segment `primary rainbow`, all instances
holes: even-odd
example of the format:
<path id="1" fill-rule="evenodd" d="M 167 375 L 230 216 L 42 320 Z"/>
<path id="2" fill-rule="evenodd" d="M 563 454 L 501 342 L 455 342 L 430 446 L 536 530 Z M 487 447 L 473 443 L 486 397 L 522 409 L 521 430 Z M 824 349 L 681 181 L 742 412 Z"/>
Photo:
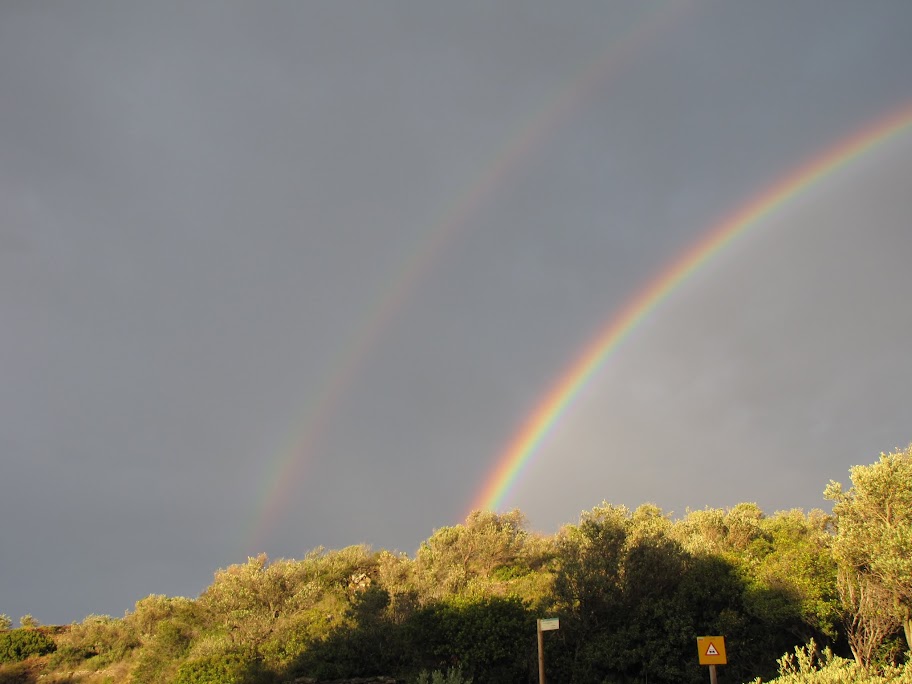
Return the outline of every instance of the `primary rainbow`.
<path id="1" fill-rule="evenodd" d="M 749 228 L 781 207 L 791 199 L 871 149 L 880 145 L 912 126 L 912 103 L 908 103 L 887 116 L 869 124 L 794 170 L 752 199 L 731 215 L 706 232 L 699 240 L 674 260 L 618 313 L 567 369 L 539 403 L 500 457 L 473 504 L 472 509 L 496 510 L 500 508 L 523 469 L 560 418 L 609 357 L 639 324 L 680 285 L 703 264 L 722 251 Z"/>

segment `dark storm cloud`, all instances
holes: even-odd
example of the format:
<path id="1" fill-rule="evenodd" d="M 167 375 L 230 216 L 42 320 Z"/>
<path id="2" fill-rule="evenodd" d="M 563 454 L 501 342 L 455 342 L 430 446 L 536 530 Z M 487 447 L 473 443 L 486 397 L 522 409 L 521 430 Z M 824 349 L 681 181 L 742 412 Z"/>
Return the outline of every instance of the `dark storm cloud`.
<path id="1" fill-rule="evenodd" d="M 767 3 L 742 7 L 692 3 L 631 49 L 582 95 L 570 86 L 600 57 L 666 6 L 538 3 L 382 4 L 103 3 L 7 5 L 0 10 L 0 408 L 0 512 L 3 516 L 0 612 L 62 623 L 93 613 L 120 614 L 148 592 L 195 595 L 216 570 L 250 551 L 297 557 L 313 546 L 365 542 L 412 551 L 433 528 L 458 521 L 512 432 L 582 345 L 670 258 L 781 173 L 910 97 L 907 3 Z M 896 386 L 908 373 L 900 341 L 910 328 L 895 298 L 908 287 L 898 263 L 909 248 L 901 218 L 907 215 L 907 145 L 844 189 L 854 203 L 822 195 L 823 210 L 794 219 L 837 228 L 805 231 L 779 254 L 776 241 L 756 244 L 775 274 L 748 269 L 760 257 L 734 254 L 693 289 L 692 299 L 658 316 L 622 365 L 599 378 L 596 409 L 583 408 L 562 434 L 578 452 L 542 457 L 540 475 L 548 477 L 549 458 L 594 471 L 586 486 L 558 480 L 545 507 L 534 471 L 516 495 L 537 526 L 550 529 L 623 490 L 673 508 L 714 502 L 671 495 L 657 475 L 675 468 L 680 484 L 735 443 L 753 444 L 723 477 L 749 472 L 762 503 L 805 505 L 826 479 L 912 435 L 898 435 Z M 535 138 L 454 228 L 450 245 L 395 309 L 310 449 L 298 454 L 310 414 L 345 371 L 338 362 L 416 251 L 484 178 L 502 150 L 562 96 L 580 98 Z M 264 548 L 244 549 L 279 458 L 303 459 Z M 586 440 L 605 440 L 586 418 L 614 412 L 623 423 L 605 449 L 626 461 L 593 459 Z M 722 276 L 740 278 L 735 288 L 712 285 Z M 659 449 L 643 448 L 642 434 L 652 434 Z"/>

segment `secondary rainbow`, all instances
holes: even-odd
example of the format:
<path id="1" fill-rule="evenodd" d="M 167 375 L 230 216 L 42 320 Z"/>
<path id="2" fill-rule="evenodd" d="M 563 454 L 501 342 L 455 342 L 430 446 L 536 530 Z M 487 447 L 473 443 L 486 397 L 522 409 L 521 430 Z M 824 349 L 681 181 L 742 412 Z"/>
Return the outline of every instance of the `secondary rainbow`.
<path id="1" fill-rule="evenodd" d="M 613 353 L 647 316 L 703 264 L 717 255 L 747 230 L 780 208 L 793 198 L 867 152 L 893 138 L 912 126 L 912 103 L 908 103 L 887 116 L 869 124 L 786 175 L 749 201 L 734 213 L 711 228 L 694 244 L 674 260 L 611 319 L 594 340 L 589 343 L 546 394 L 503 452 L 470 509 L 498 510 L 523 471 L 554 426 L 580 393 Z"/>
<path id="2" fill-rule="evenodd" d="M 643 48 L 655 44 L 658 38 L 696 7 L 692 2 L 678 0 L 649 5 L 618 38 L 581 69 L 536 111 L 522 120 L 516 130 L 482 167 L 482 171 L 405 257 L 366 309 L 327 366 L 327 370 L 304 409 L 295 432 L 276 456 L 267 461 L 246 529 L 242 531 L 240 555 L 261 551 L 297 486 L 307 465 L 341 404 L 370 355 L 416 288 L 438 262 L 448 247 L 469 223 L 469 219 L 541 143 L 600 87 L 611 74 L 625 65 Z"/>

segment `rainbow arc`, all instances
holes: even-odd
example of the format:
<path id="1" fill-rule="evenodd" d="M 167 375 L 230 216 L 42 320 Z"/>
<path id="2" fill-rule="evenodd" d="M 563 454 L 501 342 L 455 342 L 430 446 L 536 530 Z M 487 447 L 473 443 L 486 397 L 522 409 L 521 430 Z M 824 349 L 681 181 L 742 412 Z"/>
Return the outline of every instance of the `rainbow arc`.
<path id="1" fill-rule="evenodd" d="M 564 371 L 540 401 L 502 453 L 472 504 L 471 509 L 497 510 L 501 508 L 521 473 L 529 464 L 542 443 L 575 400 L 624 341 L 653 311 L 702 266 L 725 251 L 731 243 L 796 197 L 871 150 L 884 144 L 912 127 L 912 103 L 908 103 L 886 116 L 869 124 L 788 173 L 710 229 L 683 253 L 673 260 L 620 310 Z"/>

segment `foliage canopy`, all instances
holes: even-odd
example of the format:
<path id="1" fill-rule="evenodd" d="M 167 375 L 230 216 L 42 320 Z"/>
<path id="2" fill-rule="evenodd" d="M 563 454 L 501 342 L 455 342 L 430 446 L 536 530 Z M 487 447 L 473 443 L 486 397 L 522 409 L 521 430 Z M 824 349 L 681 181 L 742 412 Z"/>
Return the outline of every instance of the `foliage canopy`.
<path id="1" fill-rule="evenodd" d="M 578 684 L 609 682 L 699 683 L 707 676 L 697 663 L 694 638 L 700 634 L 725 634 L 730 660 L 724 671 L 725 681 L 777 681 L 781 684 L 897 681 L 912 684 L 907 643 L 912 602 L 912 447 L 851 470 L 850 490 L 831 482 L 825 493 L 834 503 L 833 514 L 793 510 L 767 515 L 755 504 L 691 511 L 676 521 L 652 503 L 632 510 L 604 502 L 552 535 L 531 533 L 521 512 L 473 512 L 463 523 L 436 529 L 413 556 L 356 545 L 338 550 L 315 549 L 299 560 L 271 560 L 261 555 L 217 571 L 210 586 L 194 599 L 153 595 L 140 600 L 123 618 L 90 615 L 81 623 L 58 628 L 10 628 L 9 618 L 0 619 L 0 675 L 0 681 L 26 681 L 39 666 L 50 684 L 72 681 L 67 673 L 79 670 L 82 682 L 267 684 L 280 682 L 391 675 L 404 682 L 521 683 L 537 679 L 536 617 L 560 617 L 560 627 L 544 639 L 548 678 Z"/>

